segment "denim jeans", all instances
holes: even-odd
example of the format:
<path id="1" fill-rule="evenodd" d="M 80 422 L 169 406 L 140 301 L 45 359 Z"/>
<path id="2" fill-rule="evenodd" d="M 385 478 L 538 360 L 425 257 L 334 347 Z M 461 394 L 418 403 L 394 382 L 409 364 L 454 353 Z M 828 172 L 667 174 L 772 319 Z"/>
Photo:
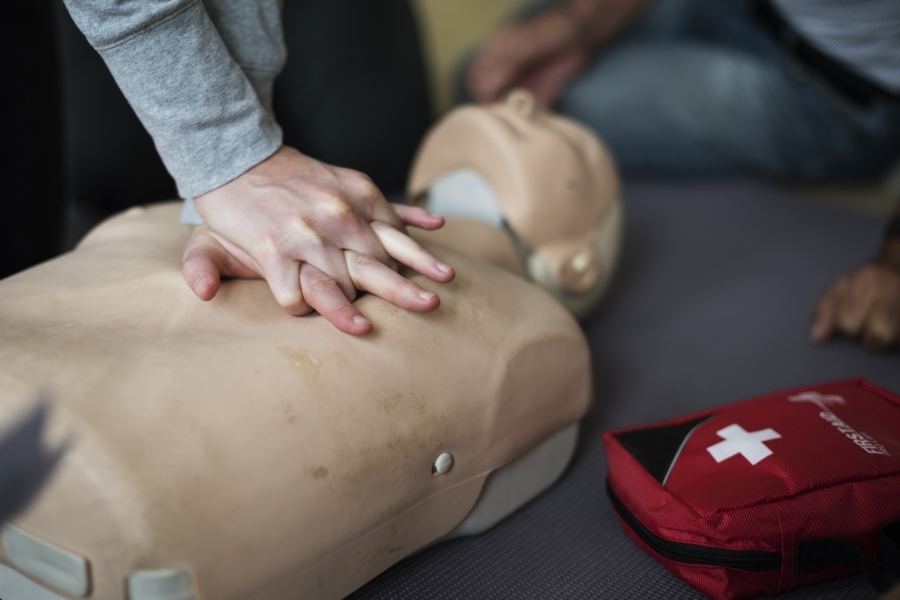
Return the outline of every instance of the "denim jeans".
<path id="1" fill-rule="evenodd" d="M 864 180 L 879 176 L 900 157 L 900 101 L 883 98 L 864 108 L 853 103 L 819 76 L 798 63 L 751 14 L 749 3 L 743 0 L 664 0 L 643 15 L 613 43 L 601 50 L 583 72 L 568 84 L 556 109 L 587 124 L 605 140 L 626 175 L 751 176 L 803 182 Z"/>

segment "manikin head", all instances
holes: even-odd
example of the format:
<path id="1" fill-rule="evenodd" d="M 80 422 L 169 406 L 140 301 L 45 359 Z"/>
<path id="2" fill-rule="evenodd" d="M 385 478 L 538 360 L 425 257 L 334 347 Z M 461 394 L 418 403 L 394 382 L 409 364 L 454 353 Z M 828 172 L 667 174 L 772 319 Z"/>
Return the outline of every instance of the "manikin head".
<path id="1" fill-rule="evenodd" d="M 450 113 L 428 134 L 416 157 L 408 188 L 410 199 L 441 215 L 475 218 L 507 230 L 517 247 L 529 278 L 552 292 L 578 316 L 585 316 L 602 297 L 617 259 L 621 233 L 618 175 L 610 154 L 591 131 L 576 122 L 542 110 L 528 91 L 515 89 L 502 103 L 485 106 L 464 106 Z"/>

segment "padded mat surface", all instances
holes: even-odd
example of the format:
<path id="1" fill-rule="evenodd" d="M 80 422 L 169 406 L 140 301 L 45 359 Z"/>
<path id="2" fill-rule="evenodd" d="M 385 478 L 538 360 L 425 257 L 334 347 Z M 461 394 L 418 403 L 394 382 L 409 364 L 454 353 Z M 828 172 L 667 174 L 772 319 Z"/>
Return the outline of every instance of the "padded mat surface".
<path id="1" fill-rule="evenodd" d="M 626 237 L 622 264 L 605 305 L 585 327 L 593 353 L 597 405 L 586 420 L 573 464 L 557 484 L 492 530 L 471 538 L 454 540 L 425 550 L 396 565 L 355 593 L 353 599 L 497 599 L 654 598 L 691 599 L 704 597 L 666 571 L 624 536 L 604 491 L 606 464 L 599 437 L 603 429 L 654 421 L 788 387 L 860 375 L 900 393 L 900 354 L 872 354 L 853 342 L 840 339 L 820 348 L 807 342 L 810 310 L 834 277 L 874 254 L 884 225 L 880 220 L 822 207 L 756 183 L 633 183 L 625 187 Z M 878 597 L 861 575 L 801 588 L 778 597 L 788 599 L 873 599 Z"/>

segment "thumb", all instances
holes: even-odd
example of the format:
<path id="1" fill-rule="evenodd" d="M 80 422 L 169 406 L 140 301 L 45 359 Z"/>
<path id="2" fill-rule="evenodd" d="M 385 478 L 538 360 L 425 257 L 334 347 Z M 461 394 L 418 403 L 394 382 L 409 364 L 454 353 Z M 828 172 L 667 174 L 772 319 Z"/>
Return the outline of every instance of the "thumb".
<path id="1" fill-rule="evenodd" d="M 234 256 L 207 226 L 196 228 L 186 247 L 183 257 L 183 266 L 182 271 L 184 279 L 197 296 L 203 300 L 208 301 L 215 297 L 220 287 L 221 277 L 258 278 L 258 274 Z"/>
<path id="2" fill-rule="evenodd" d="M 182 272 L 184 278 L 188 285 L 201 300 L 208 301 L 214 298 L 220 288 L 220 275 L 214 255 L 217 251 L 226 252 L 220 246 L 217 248 L 211 244 L 207 244 L 196 240 L 196 236 L 189 242 L 184 254 Z"/>

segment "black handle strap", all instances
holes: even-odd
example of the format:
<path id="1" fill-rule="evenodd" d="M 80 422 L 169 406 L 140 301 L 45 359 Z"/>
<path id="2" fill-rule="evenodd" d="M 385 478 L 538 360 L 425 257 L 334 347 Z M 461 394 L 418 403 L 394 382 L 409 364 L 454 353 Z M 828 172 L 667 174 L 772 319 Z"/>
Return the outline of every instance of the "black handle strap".
<path id="1" fill-rule="evenodd" d="M 862 567 L 871 585 L 881 594 L 890 588 L 889 575 L 900 576 L 900 520 L 883 528 L 879 536 L 878 559 L 883 564 L 881 568 L 877 567 L 856 542 L 839 538 L 823 538 L 802 542 L 797 546 L 796 561 L 796 574 L 805 574 L 842 566 L 857 566 Z"/>
<path id="2" fill-rule="evenodd" d="M 880 532 L 879 539 L 879 559 L 882 564 L 882 570 L 890 577 L 894 579 L 900 579 L 900 520 L 887 526 Z"/>

